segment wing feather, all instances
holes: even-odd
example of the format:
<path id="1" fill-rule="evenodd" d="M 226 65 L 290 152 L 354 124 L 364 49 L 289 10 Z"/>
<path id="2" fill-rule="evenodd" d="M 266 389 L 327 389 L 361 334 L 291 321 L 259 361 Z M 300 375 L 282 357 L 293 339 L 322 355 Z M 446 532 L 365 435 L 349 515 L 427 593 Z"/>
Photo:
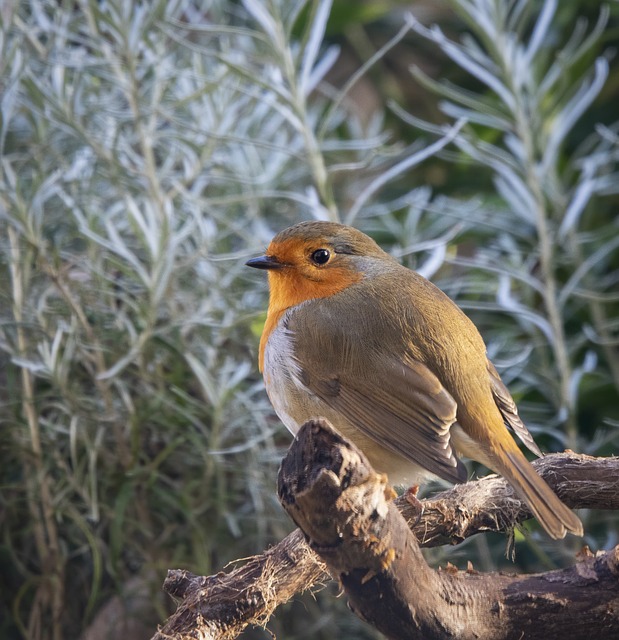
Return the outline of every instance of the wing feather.
<path id="1" fill-rule="evenodd" d="M 507 388 L 502 381 L 495 367 L 492 362 L 488 361 L 488 369 L 490 376 L 491 386 L 494 399 L 503 417 L 505 424 L 514 432 L 530 451 L 539 457 L 543 457 L 543 454 L 535 442 L 531 434 L 519 416 L 517 407 Z"/>
<path id="2" fill-rule="evenodd" d="M 327 378 L 304 376 L 304 382 L 309 390 L 344 417 L 363 433 L 385 447 L 421 466 L 440 477 L 455 483 L 466 481 L 466 469 L 456 456 L 450 444 L 450 428 L 456 419 L 456 403 L 434 374 L 421 362 L 393 360 L 379 365 L 374 363 L 372 367 L 372 379 L 361 375 L 353 377 L 342 372 L 330 374 Z"/>

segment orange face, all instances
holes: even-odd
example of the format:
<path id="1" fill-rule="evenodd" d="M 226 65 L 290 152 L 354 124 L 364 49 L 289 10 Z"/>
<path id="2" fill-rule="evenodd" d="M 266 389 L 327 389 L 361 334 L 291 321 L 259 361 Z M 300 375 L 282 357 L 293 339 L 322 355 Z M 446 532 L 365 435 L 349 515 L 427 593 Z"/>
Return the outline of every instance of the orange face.
<path id="1" fill-rule="evenodd" d="M 307 300 L 330 296 L 346 288 L 361 279 L 363 275 L 344 264 L 326 240 L 305 241 L 295 238 L 290 238 L 277 243 L 273 242 L 268 247 L 267 254 L 277 259 L 282 266 L 269 270 L 270 300 L 269 307 L 275 310 L 283 310 Z"/>

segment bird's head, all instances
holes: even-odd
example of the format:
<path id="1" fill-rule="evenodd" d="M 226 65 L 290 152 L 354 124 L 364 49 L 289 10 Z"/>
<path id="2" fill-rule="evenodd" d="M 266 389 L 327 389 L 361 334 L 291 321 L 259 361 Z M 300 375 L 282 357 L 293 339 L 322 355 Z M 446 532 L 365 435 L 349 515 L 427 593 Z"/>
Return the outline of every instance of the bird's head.
<path id="1" fill-rule="evenodd" d="M 370 237 L 352 227 L 330 222 L 309 221 L 300 223 L 284 230 L 275 236 L 269 245 L 265 255 L 246 261 L 247 266 L 268 270 L 271 299 L 270 306 L 276 309 L 284 309 L 310 299 L 326 297 L 335 294 L 360 281 L 367 275 L 380 269 L 381 262 L 393 260 Z"/>

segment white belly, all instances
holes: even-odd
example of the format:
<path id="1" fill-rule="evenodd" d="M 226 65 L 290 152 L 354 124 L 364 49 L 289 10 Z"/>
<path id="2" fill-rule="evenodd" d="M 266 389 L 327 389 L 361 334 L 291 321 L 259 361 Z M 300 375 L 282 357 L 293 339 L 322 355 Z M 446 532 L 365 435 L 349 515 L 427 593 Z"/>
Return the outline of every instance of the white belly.
<path id="1" fill-rule="evenodd" d="M 301 380 L 301 373 L 293 358 L 292 338 L 289 331 L 284 328 L 283 318 L 268 338 L 264 354 L 264 377 L 266 390 L 270 400 L 277 414 L 289 431 L 295 435 L 305 421 L 320 414 L 313 414 L 307 415 L 306 409 L 301 409 L 300 406 L 310 408 L 311 404 L 312 394 L 303 384 Z M 321 405 L 320 401 L 316 400 L 316 404 Z"/>

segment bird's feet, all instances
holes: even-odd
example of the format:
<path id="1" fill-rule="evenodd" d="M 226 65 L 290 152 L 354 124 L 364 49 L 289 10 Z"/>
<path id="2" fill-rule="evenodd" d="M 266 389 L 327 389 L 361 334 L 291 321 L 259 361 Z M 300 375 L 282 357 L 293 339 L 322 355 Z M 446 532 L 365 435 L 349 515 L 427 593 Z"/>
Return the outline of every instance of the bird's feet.
<path id="1" fill-rule="evenodd" d="M 419 485 L 412 485 L 405 491 L 404 496 L 405 500 L 411 505 L 413 511 L 410 526 L 413 527 L 419 522 L 423 513 L 424 509 L 422 502 L 417 497 L 419 490 Z"/>

